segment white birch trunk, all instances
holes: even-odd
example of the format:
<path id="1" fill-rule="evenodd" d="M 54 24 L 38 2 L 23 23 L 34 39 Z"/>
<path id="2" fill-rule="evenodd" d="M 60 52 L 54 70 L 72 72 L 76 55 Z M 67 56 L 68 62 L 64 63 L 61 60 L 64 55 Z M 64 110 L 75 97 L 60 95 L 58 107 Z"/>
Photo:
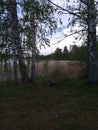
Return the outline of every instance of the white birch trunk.
<path id="1" fill-rule="evenodd" d="M 14 43 L 14 47 L 15 45 L 14 50 L 16 48 L 15 52 L 16 50 L 17 52 L 19 63 L 20 70 L 23 83 L 24 82 L 28 82 L 29 78 L 28 77 L 26 68 L 24 59 L 22 50 L 20 41 L 19 32 L 18 25 L 17 10 L 17 5 L 16 0 L 8 0 L 8 11 L 9 15 L 10 25 L 12 32 L 12 36 L 13 40 L 12 40 Z"/>
<path id="2" fill-rule="evenodd" d="M 88 79 L 90 83 L 96 83 L 98 79 L 97 66 L 96 51 L 96 11 L 94 3 L 94 0 L 89 0 L 87 1 L 88 11 L 88 52 L 89 56 L 88 67 Z"/>

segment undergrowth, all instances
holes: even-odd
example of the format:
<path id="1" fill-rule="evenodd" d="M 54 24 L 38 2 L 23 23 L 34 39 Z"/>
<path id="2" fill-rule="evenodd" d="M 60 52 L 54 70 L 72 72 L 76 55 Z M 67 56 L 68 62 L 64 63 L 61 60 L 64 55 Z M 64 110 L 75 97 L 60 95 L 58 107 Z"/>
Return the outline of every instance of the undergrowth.
<path id="1" fill-rule="evenodd" d="M 53 130 L 97 130 L 98 128 L 98 89 L 97 85 L 90 86 L 86 81 L 87 80 L 78 80 L 77 78 L 64 76 L 63 79 L 59 78 L 60 74 L 56 78 L 57 73 L 56 75 L 55 73 L 54 79 L 58 80 L 57 84 L 52 86 L 46 86 L 48 85 L 44 82 L 50 78 L 48 77 L 37 77 L 35 83 L 33 84 L 20 84 L 19 86 L 15 87 L 13 86 L 13 82 L 8 81 L 10 82 L 2 83 L 0 86 L 0 130 Z"/>

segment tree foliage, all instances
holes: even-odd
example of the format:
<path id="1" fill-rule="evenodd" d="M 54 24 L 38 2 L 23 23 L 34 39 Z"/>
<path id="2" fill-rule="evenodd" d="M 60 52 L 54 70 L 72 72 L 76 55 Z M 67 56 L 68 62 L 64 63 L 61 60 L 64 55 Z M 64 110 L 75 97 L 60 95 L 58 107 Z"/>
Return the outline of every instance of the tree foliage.
<path id="1" fill-rule="evenodd" d="M 65 13 L 67 13 L 73 16 L 71 17 L 73 18 L 69 19 L 69 25 L 73 27 L 74 26 L 78 25 L 82 28 L 80 29 L 82 30 L 78 31 L 79 37 L 78 37 L 79 39 L 84 38 L 86 42 L 87 40 L 88 52 L 88 80 L 90 83 L 94 83 L 98 81 L 98 71 L 97 67 L 96 52 L 96 28 L 97 22 L 96 24 L 97 18 L 97 9 L 98 9 L 96 5 L 98 5 L 98 2 L 95 0 L 78 0 L 80 1 L 76 0 L 74 2 L 74 6 L 72 5 L 68 5 L 67 3 L 67 7 L 66 9 L 55 4 L 50 0 L 48 0 L 49 2 L 55 6 L 57 6 L 59 8 L 59 12 L 67 14 Z M 76 32 L 77 34 L 77 30 L 76 29 L 74 33 Z M 69 3 L 72 1 L 68 0 Z"/>
<path id="2" fill-rule="evenodd" d="M 48 35 L 52 34 L 52 33 L 55 29 L 57 26 L 56 20 L 55 20 L 54 16 L 55 8 L 48 3 L 49 2 L 41 1 L 35 1 L 34 6 L 34 13 L 35 21 L 34 25 L 36 36 L 36 44 L 34 49 L 32 51 L 32 33 L 34 30 L 34 28 L 32 31 L 32 26 L 31 13 L 31 5 L 32 1 L 31 0 L 27 0 L 23 1 L 22 0 L 18 1 L 13 0 L 15 1 L 9 0 L 10 1 L 2 0 L 0 4 L 0 60 L 5 63 L 8 61 L 9 61 L 11 66 L 12 66 L 12 59 L 13 61 L 14 69 L 17 68 L 16 64 L 19 63 L 21 73 L 22 72 L 26 72 L 26 68 L 24 68 L 26 59 L 29 57 L 33 59 L 34 60 L 33 54 L 34 50 L 36 53 L 37 42 L 39 45 L 44 45 L 44 43 L 48 45 L 49 45 L 49 42 Z M 22 78 L 25 77 L 25 74 L 22 74 Z M 15 76 L 16 74 L 15 75 L 16 70 L 15 69 L 14 74 Z M 26 76 L 25 81 L 27 78 Z M 18 59 L 18 63 L 17 61 Z"/>
<path id="3" fill-rule="evenodd" d="M 19 0 L 21 1 L 15 0 L 11 0 L 7 1 L 5 0 L 1 0 L 0 7 L 0 52 L 1 68 L 8 63 L 11 65 L 13 60 L 14 69 L 17 68 L 16 64 L 18 63 L 20 67 L 20 71 L 22 75 L 22 79 L 26 80 L 28 76 L 25 77 L 24 75 L 27 75 L 25 64 L 26 59 L 31 59 L 32 57 L 32 62 L 35 62 L 34 57 L 35 59 L 34 53 L 36 53 L 35 49 L 39 46 L 43 45 L 44 46 L 45 44 L 49 46 L 50 45 L 49 36 L 53 34 L 54 31 L 57 27 L 57 20 L 55 16 L 55 12 L 58 12 L 59 16 L 61 14 L 69 14 L 72 16 L 71 17 L 68 22 L 69 22 L 68 26 L 72 26 L 71 31 L 75 31 L 71 33 L 73 34 L 78 33 L 78 35 L 77 39 L 81 39 L 82 38 L 86 44 L 85 46 L 81 46 L 81 50 L 79 47 L 75 46 L 71 46 L 71 50 L 69 51 L 68 51 L 66 46 L 63 51 L 63 53 L 58 47 L 52 56 L 53 58 L 53 56 L 58 59 L 61 59 L 62 56 L 64 60 L 65 59 L 75 58 L 78 59 L 83 60 L 87 59 L 88 61 L 88 81 L 92 83 L 93 83 L 97 82 L 98 78 L 97 64 L 96 39 L 96 29 L 97 23 L 98 6 L 97 8 L 98 2 L 95 0 L 75 0 L 73 5 L 70 4 L 71 0 L 67 0 L 66 2 L 67 4 L 66 8 L 61 7 L 57 5 L 50 0 L 36 0 L 35 2 L 30 0 Z M 77 30 L 78 29 L 73 30 L 73 27 L 79 27 L 80 25 L 81 29 Z M 35 40 L 33 40 L 32 41 L 34 32 L 36 36 L 34 36 Z M 64 35 L 65 38 L 69 35 Z M 62 21 L 59 22 L 62 24 Z M 74 54 L 77 52 L 77 55 Z M 85 57 L 82 56 L 85 54 Z M 33 6 L 31 6 L 32 4 L 33 2 Z"/>

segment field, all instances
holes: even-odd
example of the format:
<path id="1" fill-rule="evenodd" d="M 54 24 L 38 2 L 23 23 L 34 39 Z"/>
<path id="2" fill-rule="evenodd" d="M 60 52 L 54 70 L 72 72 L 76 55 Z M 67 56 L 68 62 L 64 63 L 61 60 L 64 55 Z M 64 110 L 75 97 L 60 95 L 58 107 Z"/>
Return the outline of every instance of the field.
<path id="1" fill-rule="evenodd" d="M 51 60 L 47 61 L 49 60 L 45 61 L 42 61 L 36 62 L 35 66 L 36 70 L 35 73 L 36 71 L 36 76 L 45 76 L 50 75 L 56 71 L 56 72 L 59 71 L 59 73 L 69 76 L 78 76 L 80 74 L 81 68 L 80 66 L 76 64 L 76 61 L 67 61 L 59 60 L 61 61 Z M 8 72 L 6 73 L 4 69 L 1 70 L 0 73 L 1 71 L 0 77 L 0 81 L 5 80 L 8 78 L 8 80 L 12 80 L 13 78 L 13 68 L 11 65 L 10 68 Z M 30 62 L 27 66 L 29 75 L 30 75 L 31 69 Z M 21 77 L 20 72 L 18 71 L 18 76 L 19 80 Z M 18 69 L 19 70 L 19 67 L 18 68 Z"/>
<path id="2" fill-rule="evenodd" d="M 36 73 L 39 75 L 47 75 L 48 73 L 48 75 L 52 73 L 54 70 L 58 70 L 62 72 L 64 74 L 72 76 L 75 76 L 79 74 L 81 69 L 79 65 L 75 64 L 77 62 L 73 61 L 64 61 L 62 60 L 58 61 L 54 60 L 50 60 L 48 61 L 44 61 L 36 62 Z"/>
<path id="3" fill-rule="evenodd" d="M 32 83 L 26 84 L 20 84 L 19 86 L 15 87 L 11 81 L 3 82 L 0 85 L 0 130 L 98 130 L 98 84 L 92 85 L 88 84 L 87 81 L 81 78 L 76 77 L 75 75 L 79 74 L 79 66 L 75 65 L 76 66 L 69 65 L 69 62 L 64 63 L 66 62 L 61 61 L 57 62 L 50 61 L 48 62 L 41 62 L 36 65 L 37 68 L 36 68 L 39 73 L 39 75 L 43 75 L 42 77 L 38 76 L 36 79 L 35 83 L 31 84 Z M 47 84 L 47 81 L 54 79 L 57 81 L 55 84 Z M 62 69 L 64 71 L 62 71 L 58 69 Z M 48 71 L 49 77 L 47 74 Z M 69 76 L 72 75 L 74 76 Z"/>

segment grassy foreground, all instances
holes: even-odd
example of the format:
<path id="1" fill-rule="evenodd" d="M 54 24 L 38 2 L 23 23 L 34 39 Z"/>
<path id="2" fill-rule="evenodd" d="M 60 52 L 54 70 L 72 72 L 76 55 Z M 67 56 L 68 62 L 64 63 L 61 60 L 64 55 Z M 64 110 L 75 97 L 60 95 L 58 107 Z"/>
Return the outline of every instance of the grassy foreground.
<path id="1" fill-rule="evenodd" d="M 8 85 L 4 85 L 4 84 L 0 86 L 0 130 L 98 130 L 98 85 L 92 85 L 94 86 L 88 85 L 84 80 L 80 81 L 71 79 L 67 79 L 62 82 L 60 82 L 54 86 L 47 86 L 42 79 L 40 80 L 34 84 L 26 85 L 21 85 L 18 87 L 13 87 L 10 82 L 6 84 Z"/>

